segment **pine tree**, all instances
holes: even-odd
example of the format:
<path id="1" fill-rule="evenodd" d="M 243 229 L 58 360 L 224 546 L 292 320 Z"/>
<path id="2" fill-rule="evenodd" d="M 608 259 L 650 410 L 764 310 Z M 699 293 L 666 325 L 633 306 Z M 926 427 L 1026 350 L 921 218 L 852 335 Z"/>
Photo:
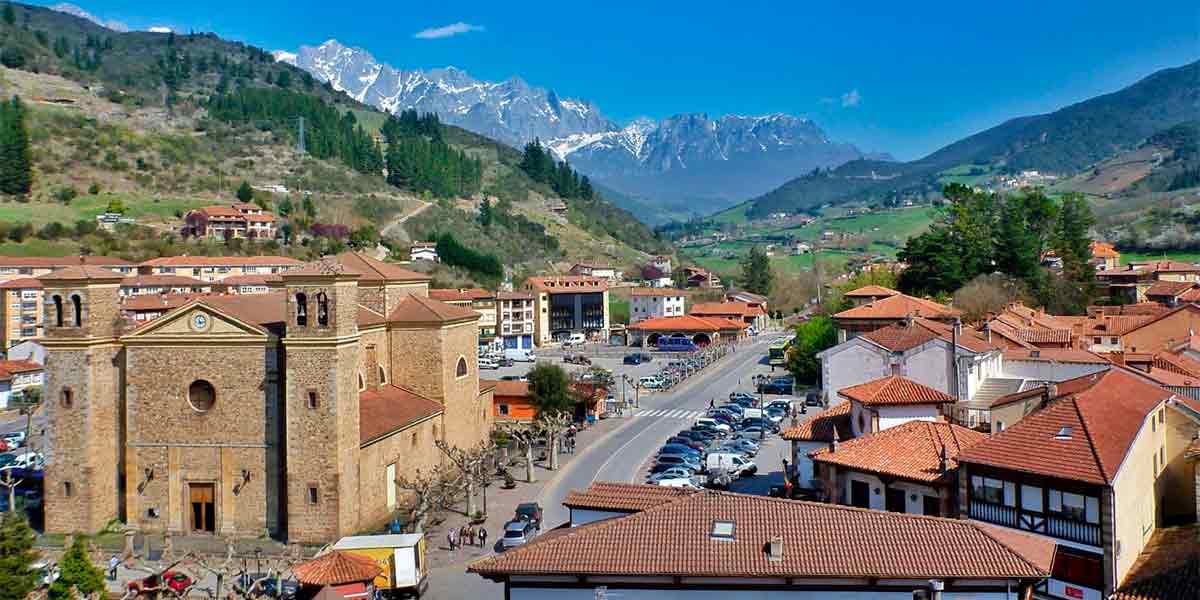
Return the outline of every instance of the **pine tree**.
<path id="1" fill-rule="evenodd" d="M 78 536 L 59 562 L 60 576 L 49 588 L 49 598 L 53 600 L 66 600 L 74 598 L 70 588 L 74 587 L 80 594 L 86 595 L 103 593 L 105 587 L 102 572 L 89 561 L 83 538 Z"/>
<path id="2" fill-rule="evenodd" d="M 250 203 L 253 199 L 253 191 L 247 181 L 243 180 L 236 192 L 236 196 L 238 200 L 244 203 Z"/>
<path id="3" fill-rule="evenodd" d="M 15 95 L 11 101 L 0 103 L 0 193 L 23 196 L 28 194 L 32 187 L 32 158 L 29 138 L 25 123 L 25 108 Z"/>
<path id="4" fill-rule="evenodd" d="M 33 550 L 34 534 L 24 519 L 9 511 L 0 521 L 0 600 L 24 600 L 29 593 L 35 589 L 38 576 L 30 567 L 37 557 Z"/>
<path id="5" fill-rule="evenodd" d="M 746 256 L 742 258 L 741 267 L 742 273 L 740 282 L 743 288 L 753 293 L 764 295 L 769 295 L 773 282 L 773 274 L 771 270 L 769 258 L 761 248 L 754 246 Z"/>

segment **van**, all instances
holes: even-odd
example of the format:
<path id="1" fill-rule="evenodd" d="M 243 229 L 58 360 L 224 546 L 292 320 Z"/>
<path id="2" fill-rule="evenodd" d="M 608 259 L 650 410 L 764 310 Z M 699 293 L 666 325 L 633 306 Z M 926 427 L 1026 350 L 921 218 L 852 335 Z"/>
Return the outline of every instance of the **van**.
<path id="1" fill-rule="evenodd" d="M 742 418 L 743 420 L 750 419 L 763 418 L 762 409 L 756 408 L 747 408 L 743 411 Z"/>
<path id="2" fill-rule="evenodd" d="M 536 362 L 536 357 L 531 350 L 523 349 L 504 349 L 504 356 L 505 358 L 514 362 Z"/>
<path id="3" fill-rule="evenodd" d="M 662 386 L 660 379 L 654 376 L 643 376 L 638 381 L 638 387 L 649 389 L 656 389 Z"/>
<path id="4" fill-rule="evenodd" d="M 567 346 L 581 345 L 587 342 L 586 337 L 583 333 L 572 333 L 564 340 L 563 345 Z"/>
<path id="5" fill-rule="evenodd" d="M 716 452 L 707 455 L 705 467 L 710 470 L 723 470 L 737 476 L 745 476 L 752 475 L 757 472 L 757 466 L 739 454 L 731 453 Z"/>

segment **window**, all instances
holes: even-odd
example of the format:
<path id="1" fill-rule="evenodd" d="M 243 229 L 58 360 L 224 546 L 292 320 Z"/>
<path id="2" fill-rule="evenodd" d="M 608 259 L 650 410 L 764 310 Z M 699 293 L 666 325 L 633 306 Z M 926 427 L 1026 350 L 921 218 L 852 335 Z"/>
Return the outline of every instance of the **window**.
<path id="1" fill-rule="evenodd" d="M 1056 514 L 1065 518 L 1081 522 L 1099 523 L 1098 511 L 1099 505 L 1097 498 L 1051 489 L 1048 493 L 1048 512 Z"/>
<path id="2" fill-rule="evenodd" d="M 318 326 L 325 327 L 329 325 L 328 301 L 325 292 L 320 292 L 317 296 L 317 308 L 318 314 L 317 316 Z"/>
<path id="3" fill-rule="evenodd" d="M 498 405 L 499 414 L 502 416 L 509 416 L 509 405 L 505 404 L 500 404 L 502 405 Z"/>
<path id="4" fill-rule="evenodd" d="M 381 365 L 377 365 L 378 375 L 379 380 L 381 384 L 387 384 L 387 378 L 386 373 L 384 369 Z"/>
<path id="5" fill-rule="evenodd" d="M 1040 513 L 1043 511 L 1043 491 L 1040 487 L 1025 485 L 1021 485 L 1021 506 L 1023 510 Z"/>
<path id="6" fill-rule="evenodd" d="M 318 399 L 318 392 L 314 389 L 309 389 L 306 393 L 306 401 L 308 409 L 317 409 L 319 404 Z"/>
<path id="7" fill-rule="evenodd" d="M 1110 344 L 1112 345 L 1116 345 L 1120 342 L 1119 341 L 1117 337 L 1110 337 Z"/>
<path id="8" fill-rule="evenodd" d="M 1158 422 L 1161 424 L 1165 423 L 1165 408 L 1161 408 L 1159 411 L 1158 416 Z"/>
<path id="9" fill-rule="evenodd" d="M 1011 484 L 994 479 L 977 476 L 972 476 L 971 481 L 971 492 L 972 498 L 985 502 L 996 504 L 1012 504 L 1006 500 L 1008 495 L 1006 493 L 1007 489 Z"/>
<path id="10" fill-rule="evenodd" d="M 80 327 L 82 324 L 82 301 L 80 295 L 72 295 L 71 297 L 73 312 L 73 322 L 75 327 Z"/>
<path id="11" fill-rule="evenodd" d="M 55 295 L 53 298 L 53 302 L 55 314 L 55 325 L 58 327 L 62 327 L 64 322 L 63 315 L 63 301 L 61 296 Z"/>
<path id="12" fill-rule="evenodd" d="M 456 370 L 456 377 L 466 377 L 468 373 L 467 361 L 464 357 L 460 357 L 457 363 Z"/>
<path id="13" fill-rule="evenodd" d="M 1003 431 L 1005 426 L 1003 421 L 997 421 L 996 426 L 997 433 L 998 432 Z"/>
<path id="14" fill-rule="evenodd" d="M 1094 344 L 1096 344 L 1098 345 L 1102 343 L 1102 338 L 1100 337 L 1095 337 L 1094 340 Z"/>
<path id="15" fill-rule="evenodd" d="M 73 487 L 71 481 L 64 481 L 62 486 L 63 492 L 63 497 L 71 497 L 73 494 Z"/>
<path id="16" fill-rule="evenodd" d="M 364 377 L 360 371 L 357 375 L 358 391 L 362 391 L 365 390 L 365 386 Z"/>
<path id="17" fill-rule="evenodd" d="M 307 305 L 307 296 L 303 293 L 297 293 L 295 297 L 296 305 L 296 324 L 302 327 L 307 325 L 308 308 Z"/>
<path id="18" fill-rule="evenodd" d="M 196 380 L 189 385 L 188 390 L 188 400 L 193 409 L 199 412 L 206 412 L 210 410 L 215 402 L 215 390 L 211 383 L 204 380 Z"/>
<path id="19" fill-rule="evenodd" d="M 72 408 L 73 404 L 73 391 L 69 388 L 64 388 L 61 393 L 61 403 L 64 408 Z"/>
<path id="20" fill-rule="evenodd" d="M 396 463 L 391 463 L 386 466 L 385 473 L 385 483 L 387 507 L 390 510 L 395 508 L 397 504 L 397 490 L 395 482 L 396 478 Z"/>
<path id="21" fill-rule="evenodd" d="M 1165 469 L 1165 448 L 1160 446 L 1159 451 L 1159 463 L 1161 467 Z"/>
<path id="22" fill-rule="evenodd" d="M 317 504 L 319 499 L 318 487 L 314 484 L 309 484 L 307 491 L 307 496 L 309 504 Z"/>

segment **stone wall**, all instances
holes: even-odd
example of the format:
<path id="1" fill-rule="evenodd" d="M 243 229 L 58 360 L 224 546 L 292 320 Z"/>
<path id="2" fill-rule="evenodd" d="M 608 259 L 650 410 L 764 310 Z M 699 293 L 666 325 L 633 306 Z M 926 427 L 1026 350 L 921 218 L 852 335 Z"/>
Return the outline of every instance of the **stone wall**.
<path id="1" fill-rule="evenodd" d="M 445 365 L 442 330 L 432 327 L 421 329 L 390 329 L 388 333 L 390 350 L 390 371 L 394 384 L 408 388 L 419 394 L 438 401 L 443 401 L 445 379 L 443 372 L 448 368 L 453 375 L 454 364 Z M 477 359 L 477 349 L 473 346 L 470 353 L 465 356 L 470 369 L 474 371 L 472 363 Z M 470 327 L 474 331 L 474 322 Z"/>
<path id="2" fill-rule="evenodd" d="M 388 487 L 394 485 L 387 480 L 387 465 L 395 463 L 397 476 L 416 477 L 418 471 L 428 475 L 443 459 L 443 454 L 434 446 L 434 441 L 445 427 L 442 415 L 430 419 L 411 426 L 362 448 L 357 462 L 359 470 L 359 527 L 364 530 L 375 529 L 389 521 L 395 509 L 388 506 Z M 397 490 L 396 497 L 398 504 L 403 505 L 406 499 L 403 491 Z"/>
<path id="3" fill-rule="evenodd" d="M 452 325 L 442 330 L 444 365 L 450 367 L 443 370 L 444 388 L 443 403 L 445 407 L 447 427 L 444 438 L 449 444 L 463 448 L 474 447 L 490 433 L 492 420 L 492 396 L 490 392 L 484 398 L 479 395 L 479 374 L 477 364 L 477 328 L 474 323 L 469 323 Z M 468 371 L 465 377 L 456 376 L 455 367 L 460 356 L 467 359 Z"/>

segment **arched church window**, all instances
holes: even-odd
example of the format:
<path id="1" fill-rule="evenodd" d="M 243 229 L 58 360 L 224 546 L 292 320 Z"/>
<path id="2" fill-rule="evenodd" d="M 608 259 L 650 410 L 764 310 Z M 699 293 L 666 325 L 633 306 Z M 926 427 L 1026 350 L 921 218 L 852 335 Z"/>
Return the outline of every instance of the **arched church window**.
<path id="1" fill-rule="evenodd" d="M 188 400 L 193 409 L 199 412 L 206 412 L 212 408 L 215 403 L 215 389 L 212 384 L 204 380 L 196 380 L 189 385 L 188 392 Z"/>
<path id="2" fill-rule="evenodd" d="M 55 325 L 58 327 L 62 327 L 64 323 L 63 309 L 64 309 L 62 296 L 56 295 L 53 298 L 53 302 L 55 314 Z"/>
<path id="3" fill-rule="evenodd" d="M 456 377 L 465 377 L 468 373 L 468 368 L 466 359 L 463 357 L 459 357 L 456 368 Z"/>
<path id="4" fill-rule="evenodd" d="M 73 321 L 75 327 L 81 327 L 82 323 L 82 298 L 78 295 L 72 295 L 71 297 L 73 312 Z"/>
<path id="5" fill-rule="evenodd" d="M 317 317 L 318 325 L 324 327 L 329 325 L 328 299 L 324 291 L 317 294 Z"/>
<path id="6" fill-rule="evenodd" d="M 307 325 L 308 310 L 307 303 L 307 296 L 303 293 L 297 293 L 295 297 L 296 305 L 296 324 L 302 327 Z"/>

